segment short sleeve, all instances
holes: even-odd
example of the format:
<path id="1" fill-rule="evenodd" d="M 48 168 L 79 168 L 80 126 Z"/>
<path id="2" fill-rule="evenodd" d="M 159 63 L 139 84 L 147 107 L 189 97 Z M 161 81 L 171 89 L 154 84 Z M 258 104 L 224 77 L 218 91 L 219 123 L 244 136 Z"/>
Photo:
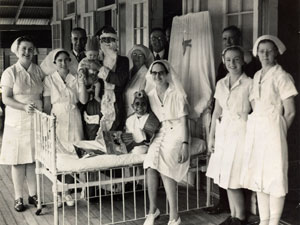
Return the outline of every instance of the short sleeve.
<path id="1" fill-rule="evenodd" d="M 223 80 L 221 80 L 219 81 L 218 81 L 215 89 L 214 98 L 220 100 L 221 96 L 221 89 L 220 91 L 221 87 L 221 82 Z"/>
<path id="2" fill-rule="evenodd" d="M 188 113 L 188 104 L 184 97 L 180 95 L 177 95 L 176 98 L 174 98 L 176 102 L 175 101 L 176 106 L 177 118 L 178 118 L 188 115 L 189 111 Z"/>
<path id="3" fill-rule="evenodd" d="M 51 96 L 51 83 L 50 79 L 51 79 L 49 75 L 47 76 L 46 76 L 43 83 L 44 89 L 43 96 L 45 97 L 47 96 Z"/>
<path id="4" fill-rule="evenodd" d="M 13 71 L 11 67 L 7 69 L 3 72 L 1 79 L 1 87 L 7 86 L 5 87 L 13 88 L 15 81 L 15 79 Z"/>
<path id="5" fill-rule="evenodd" d="M 290 74 L 286 73 L 282 73 L 278 78 L 278 89 L 281 101 L 282 100 L 284 100 L 290 97 L 295 96 L 298 94 L 298 93 L 294 84 L 293 78 L 292 78 Z"/>

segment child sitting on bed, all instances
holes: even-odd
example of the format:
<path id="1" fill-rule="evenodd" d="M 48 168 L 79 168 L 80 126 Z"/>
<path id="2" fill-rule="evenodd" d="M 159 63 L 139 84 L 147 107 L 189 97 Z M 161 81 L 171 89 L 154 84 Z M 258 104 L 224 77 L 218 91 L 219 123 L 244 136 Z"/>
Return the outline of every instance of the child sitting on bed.
<path id="1" fill-rule="evenodd" d="M 148 97 L 144 90 L 134 92 L 134 100 L 132 106 L 134 113 L 127 118 L 125 128 L 125 132 L 122 136 L 122 138 L 125 143 L 127 147 L 128 152 L 135 154 L 146 154 L 147 150 L 150 143 L 154 137 L 156 132 L 160 129 L 160 122 L 150 109 L 150 105 Z"/>
<path id="2" fill-rule="evenodd" d="M 125 133 L 121 136 L 126 145 L 128 152 L 135 154 L 143 154 L 147 153 L 148 147 L 160 127 L 160 123 L 158 119 L 155 115 L 151 110 L 149 100 L 144 90 L 142 90 L 134 93 L 134 100 L 132 106 L 134 113 L 127 118 L 125 128 Z M 131 191 L 133 187 L 132 183 L 127 183 L 125 187 L 127 191 Z M 137 175 L 142 174 L 142 168 L 138 168 Z M 142 185 L 137 182 L 137 190 L 142 188 Z M 130 171 L 130 175 L 132 176 L 132 171 Z"/>

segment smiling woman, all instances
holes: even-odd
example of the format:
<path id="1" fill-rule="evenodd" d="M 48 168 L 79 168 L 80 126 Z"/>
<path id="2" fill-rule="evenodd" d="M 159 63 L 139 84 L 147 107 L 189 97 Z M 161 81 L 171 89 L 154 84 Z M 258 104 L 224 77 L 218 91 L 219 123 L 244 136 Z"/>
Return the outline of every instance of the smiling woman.
<path id="1" fill-rule="evenodd" d="M 14 207 L 16 211 L 20 212 L 26 209 L 23 203 L 23 185 L 25 178 L 27 182 L 29 192 L 28 203 L 36 205 L 37 201 L 36 193 L 35 160 L 35 151 L 34 144 L 33 119 L 32 114 L 35 108 L 42 110 L 42 104 L 41 96 L 43 88 L 42 84 L 44 77 L 43 73 L 39 66 L 33 64 L 31 60 L 37 52 L 34 43 L 30 37 L 23 36 L 16 39 L 12 45 L 11 50 L 18 58 L 17 63 L 11 66 L 4 71 L 1 78 L 2 96 L 3 102 L 6 106 L 6 115 L 2 146 L 0 160 L 0 164 L 12 165 L 12 177 L 14 185 L 15 197 L 15 203 Z"/>

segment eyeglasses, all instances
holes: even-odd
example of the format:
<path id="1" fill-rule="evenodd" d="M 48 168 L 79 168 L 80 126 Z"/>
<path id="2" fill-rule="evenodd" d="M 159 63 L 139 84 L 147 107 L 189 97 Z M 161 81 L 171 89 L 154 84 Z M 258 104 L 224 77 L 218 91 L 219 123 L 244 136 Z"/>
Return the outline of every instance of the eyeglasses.
<path id="1" fill-rule="evenodd" d="M 160 75 L 158 76 L 164 75 L 167 73 L 164 71 L 151 71 L 151 73 L 153 76 Z"/>
<path id="2" fill-rule="evenodd" d="M 116 42 L 116 39 L 111 37 L 102 37 L 100 40 L 101 43 L 107 43 Z"/>
<path id="3" fill-rule="evenodd" d="M 143 57 L 145 56 L 142 54 L 132 53 L 132 57 L 144 58 Z"/>

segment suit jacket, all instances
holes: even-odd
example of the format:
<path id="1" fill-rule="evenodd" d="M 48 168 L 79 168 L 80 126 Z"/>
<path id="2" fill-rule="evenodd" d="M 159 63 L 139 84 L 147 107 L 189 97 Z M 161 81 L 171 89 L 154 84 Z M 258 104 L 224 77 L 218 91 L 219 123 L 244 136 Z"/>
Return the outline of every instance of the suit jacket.
<path id="1" fill-rule="evenodd" d="M 74 55 L 78 62 L 79 63 L 82 59 L 86 57 L 85 53 L 84 52 L 84 51 L 79 53 L 77 56 L 75 55 L 73 49 L 72 51 L 73 56 Z"/>

